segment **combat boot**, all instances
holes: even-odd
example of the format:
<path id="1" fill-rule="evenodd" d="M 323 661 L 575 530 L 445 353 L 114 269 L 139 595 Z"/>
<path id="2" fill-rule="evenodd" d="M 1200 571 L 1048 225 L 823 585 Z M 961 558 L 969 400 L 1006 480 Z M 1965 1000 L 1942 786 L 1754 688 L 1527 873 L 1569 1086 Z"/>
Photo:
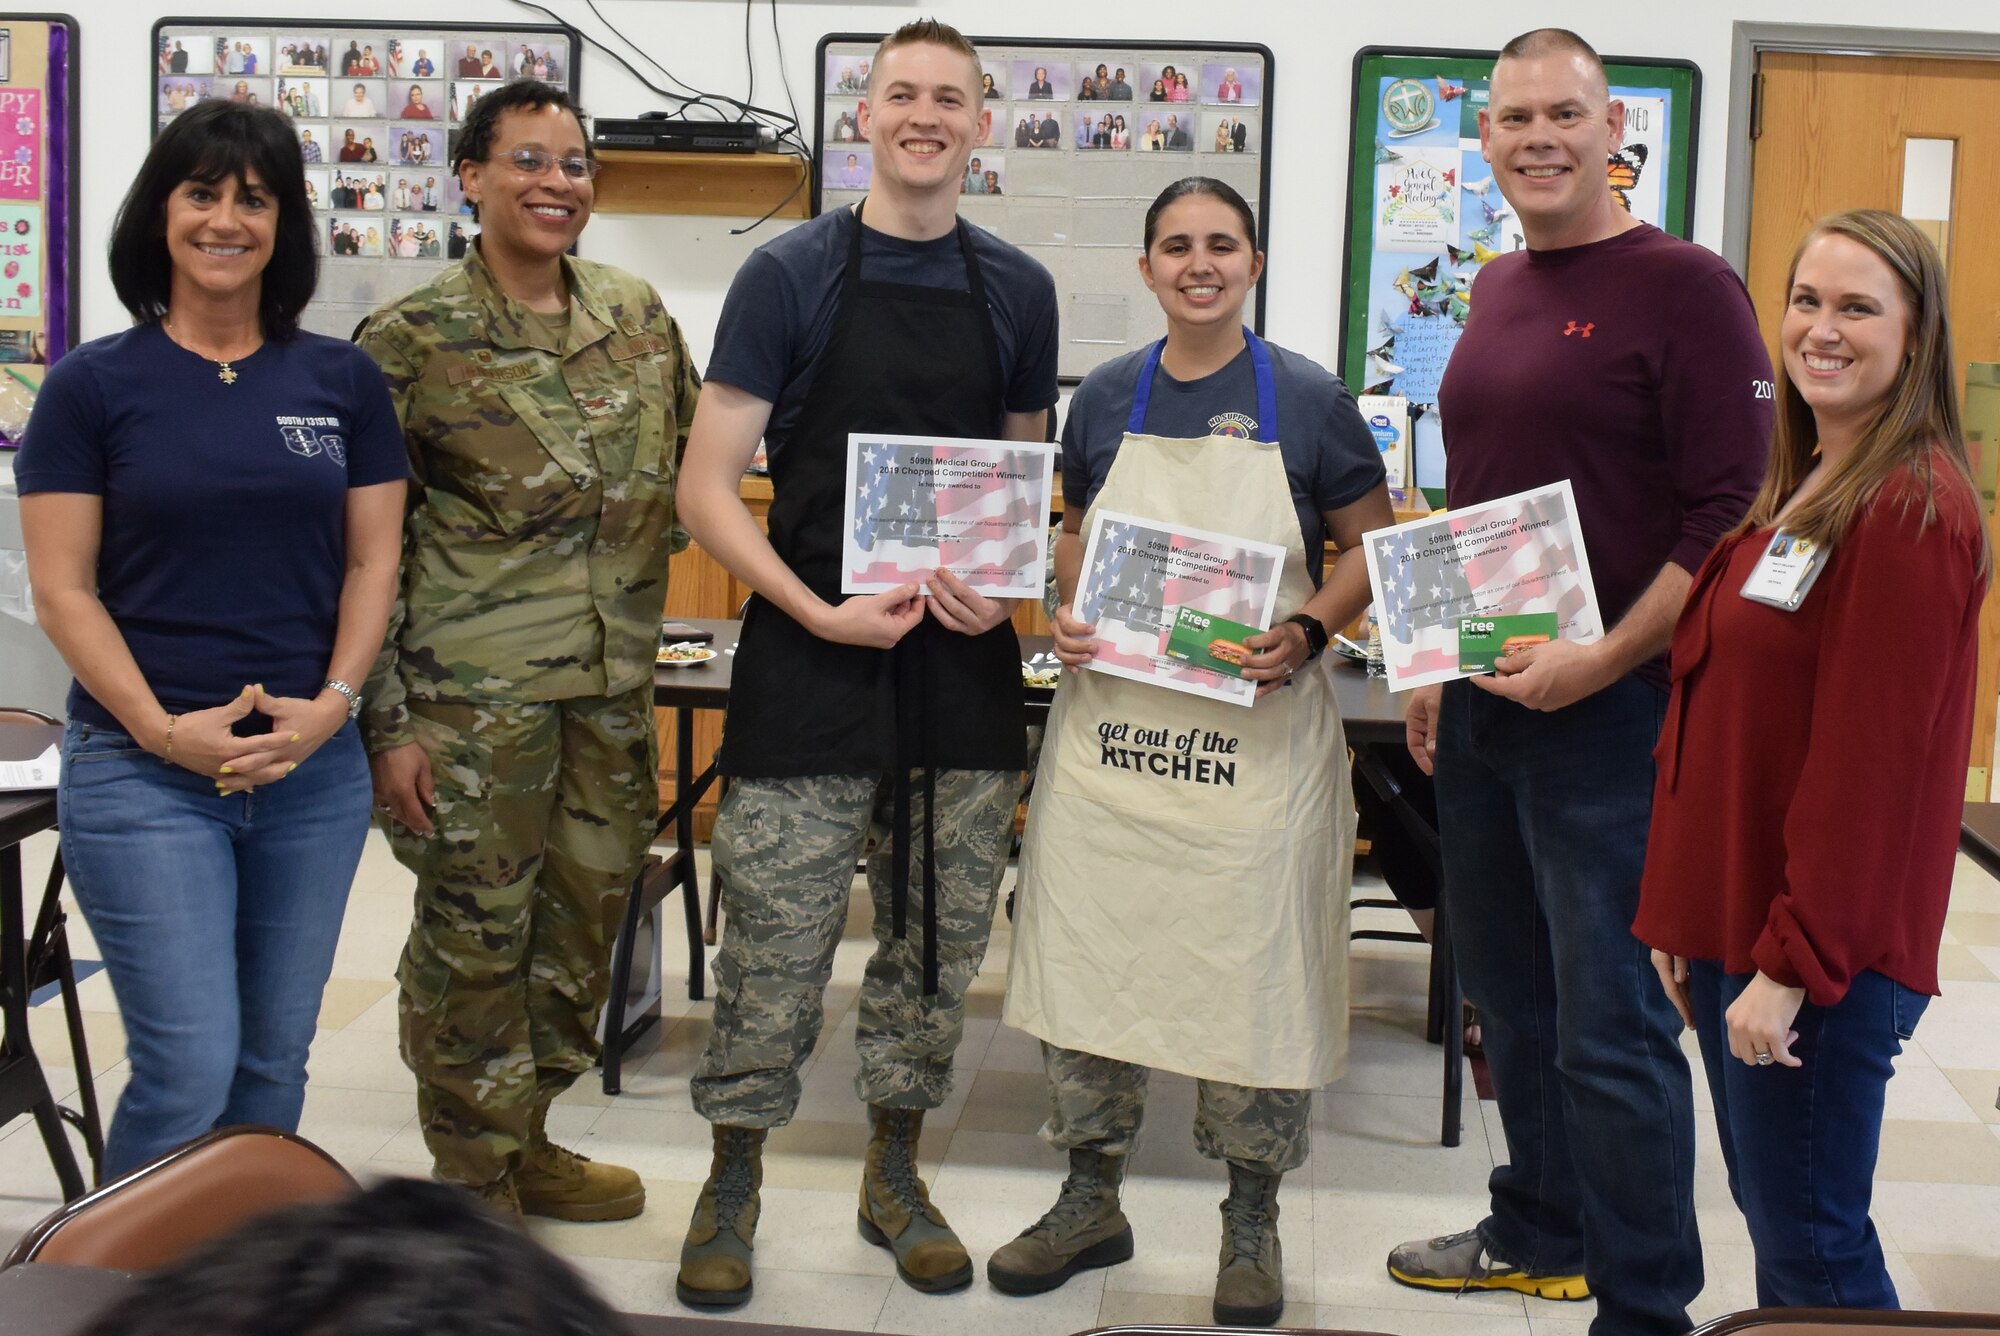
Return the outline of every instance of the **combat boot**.
<path id="1" fill-rule="evenodd" d="M 710 1173 L 700 1192 L 682 1250 L 675 1292 L 682 1303 L 699 1307 L 734 1307 L 749 1300 L 752 1290 L 751 1255 L 759 1212 L 765 1130 L 716 1125 L 712 1128 L 714 1149 Z"/>
<path id="2" fill-rule="evenodd" d="M 625 1167 L 597 1163 L 550 1141 L 544 1127 L 546 1109 L 544 1105 L 536 1114 L 513 1181 L 521 1213 L 576 1222 L 624 1220 L 642 1212 L 646 1193 L 637 1173 Z"/>
<path id="3" fill-rule="evenodd" d="M 1217 1284 L 1213 1304 L 1213 1319 L 1218 1325 L 1267 1326 L 1275 1324 L 1283 1311 L 1282 1251 L 1277 1229 L 1278 1209 L 1276 1197 L 1282 1175 L 1269 1175 L 1231 1163 L 1229 1167 L 1230 1192 L 1220 1207 L 1223 1225 Z"/>
<path id="4" fill-rule="evenodd" d="M 934 1204 L 916 1170 L 917 1149 L 924 1111 L 869 1106 L 871 1133 L 865 1158 L 858 1216 L 859 1233 L 869 1242 L 894 1252 L 899 1278 L 922 1293 L 941 1293 L 969 1285 L 974 1271 L 968 1253 Z"/>
<path id="5" fill-rule="evenodd" d="M 986 1267 L 990 1284 L 1007 1294 L 1032 1295 L 1055 1289 L 1080 1270 L 1113 1265 L 1133 1257 L 1134 1235 L 1118 1199 L 1127 1160 L 1087 1149 L 1069 1150 L 1070 1171 L 1053 1208 L 1015 1239 L 992 1254 Z"/>

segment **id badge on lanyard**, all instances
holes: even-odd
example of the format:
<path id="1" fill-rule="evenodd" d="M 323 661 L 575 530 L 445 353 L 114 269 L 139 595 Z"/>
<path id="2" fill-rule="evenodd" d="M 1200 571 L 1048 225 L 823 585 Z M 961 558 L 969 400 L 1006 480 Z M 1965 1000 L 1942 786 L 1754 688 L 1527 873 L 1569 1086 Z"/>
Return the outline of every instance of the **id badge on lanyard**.
<path id="1" fill-rule="evenodd" d="M 1829 546 L 1779 530 L 1772 537 L 1740 591 L 1743 597 L 1788 612 L 1797 611 L 1826 563 Z"/>

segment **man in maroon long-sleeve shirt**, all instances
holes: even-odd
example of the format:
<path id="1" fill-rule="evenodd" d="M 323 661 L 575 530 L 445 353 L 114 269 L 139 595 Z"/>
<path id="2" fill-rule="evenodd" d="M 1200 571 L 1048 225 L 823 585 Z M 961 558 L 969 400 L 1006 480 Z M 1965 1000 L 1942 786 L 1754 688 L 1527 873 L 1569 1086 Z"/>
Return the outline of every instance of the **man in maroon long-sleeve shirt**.
<path id="1" fill-rule="evenodd" d="M 1682 1333 L 1703 1275 L 1692 1193 L 1693 1109 L 1678 1020 L 1630 926 L 1635 913 L 1653 785 L 1652 752 L 1666 698 L 1665 646 L 1697 565 L 1746 509 L 1762 474 L 1771 423 L 1771 370 L 1743 284 L 1716 255 L 1637 221 L 1610 190 L 1605 155 L 1620 149 L 1624 116 L 1594 51 L 1574 33 L 1544 28 L 1510 42 L 1496 65 L 1480 126 L 1483 151 L 1529 249 L 1491 260 L 1473 286 L 1470 317 L 1440 390 L 1452 508 L 1570 479 L 1607 635 L 1595 643 L 1553 642 L 1510 657 L 1497 675 L 1417 691 L 1408 710 L 1410 750 L 1435 777 L 1446 873 L 1444 902 L 1467 996 L 1478 1009 L 1510 1156 L 1491 1176 L 1491 1212 L 1472 1230 L 1399 1246 L 1388 1260 L 1392 1277 L 1420 1288 L 1513 1290 L 1548 1298 L 1598 1298 L 1593 1336 Z"/>

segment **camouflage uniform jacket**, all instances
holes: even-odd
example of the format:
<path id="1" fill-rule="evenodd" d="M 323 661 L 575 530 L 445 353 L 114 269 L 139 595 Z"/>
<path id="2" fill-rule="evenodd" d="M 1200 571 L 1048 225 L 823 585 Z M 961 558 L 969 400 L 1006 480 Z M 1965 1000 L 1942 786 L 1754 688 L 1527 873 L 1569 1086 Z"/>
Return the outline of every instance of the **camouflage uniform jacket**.
<path id="1" fill-rule="evenodd" d="M 405 700 L 530 702 L 612 694 L 636 688 L 652 674 L 670 553 L 687 545 L 673 515 L 673 488 L 700 385 L 679 328 L 649 284 L 612 267 L 569 258 L 562 260 L 572 298 L 567 332 L 557 331 L 502 292 L 474 246 L 460 264 L 366 319 L 357 340 L 384 371 L 405 434 L 413 475 L 400 590 L 384 647 L 365 688 L 364 736 L 371 752 L 412 741 Z"/>

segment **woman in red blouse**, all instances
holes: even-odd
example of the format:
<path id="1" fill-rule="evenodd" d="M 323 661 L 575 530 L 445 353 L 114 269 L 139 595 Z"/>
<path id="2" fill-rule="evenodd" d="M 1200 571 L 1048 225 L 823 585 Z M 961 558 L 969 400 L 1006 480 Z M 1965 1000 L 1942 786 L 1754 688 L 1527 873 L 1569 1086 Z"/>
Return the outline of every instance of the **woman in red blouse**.
<path id="1" fill-rule="evenodd" d="M 1768 475 L 1740 530 L 1717 546 L 1697 576 L 1672 643 L 1673 688 L 1657 753 L 1658 778 L 1636 935 L 1650 946 L 1664 986 L 1700 1040 L 1732 1191 L 1753 1237 L 1760 1305 L 1896 1308 L 1897 1301 L 1868 1212 L 1890 1064 L 1937 989 L 1938 949 L 1949 893 L 1971 730 L 1979 613 L 1991 563 L 1959 424 L 1941 263 L 1931 244 L 1900 215 L 1863 209 L 1818 225 L 1795 255 L 1780 338 L 1779 410 Z M 1820 563 L 1801 598 L 1791 572 Z"/>

